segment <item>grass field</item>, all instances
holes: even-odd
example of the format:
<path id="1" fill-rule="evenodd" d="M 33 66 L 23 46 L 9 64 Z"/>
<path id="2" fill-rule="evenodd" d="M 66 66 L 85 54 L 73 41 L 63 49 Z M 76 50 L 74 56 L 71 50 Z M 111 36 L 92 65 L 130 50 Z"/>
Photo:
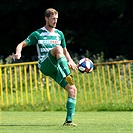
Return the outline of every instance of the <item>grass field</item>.
<path id="1" fill-rule="evenodd" d="M 62 125 L 65 119 L 65 117 L 66 113 L 64 112 L 18 112 L 8 112 L 2 111 L 0 115 L 0 133 L 133 133 L 133 113 L 131 112 L 76 112 L 75 114 L 74 121 L 79 126 L 75 127 L 63 127 Z"/>

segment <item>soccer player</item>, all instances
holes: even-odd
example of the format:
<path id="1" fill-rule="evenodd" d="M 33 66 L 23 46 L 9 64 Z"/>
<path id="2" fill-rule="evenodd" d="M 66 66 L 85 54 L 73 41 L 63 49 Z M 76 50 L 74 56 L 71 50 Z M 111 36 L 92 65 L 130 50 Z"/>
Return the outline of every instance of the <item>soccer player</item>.
<path id="1" fill-rule="evenodd" d="M 68 51 L 67 51 L 65 39 L 63 32 L 57 29 L 56 30 L 56 26 L 58 18 L 58 11 L 52 8 L 48 8 L 45 12 L 45 19 L 46 23 L 45 26 L 31 33 L 25 40 L 18 44 L 16 48 L 16 52 L 14 56 L 14 59 L 20 59 L 21 55 L 22 48 L 29 46 L 35 45 L 37 46 L 38 58 L 38 67 L 43 74 L 47 76 L 49 76 L 53 79 L 63 88 L 68 92 L 68 97 L 66 105 L 67 111 L 65 123 L 62 125 L 67 126 L 76 126 L 76 124 L 72 122 L 75 111 L 76 101 L 77 88 L 75 87 L 72 75 L 71 75 L 69 67 L 70 68 L 76 71 L 77 67 L 77 66 L 72 59 Z"/>

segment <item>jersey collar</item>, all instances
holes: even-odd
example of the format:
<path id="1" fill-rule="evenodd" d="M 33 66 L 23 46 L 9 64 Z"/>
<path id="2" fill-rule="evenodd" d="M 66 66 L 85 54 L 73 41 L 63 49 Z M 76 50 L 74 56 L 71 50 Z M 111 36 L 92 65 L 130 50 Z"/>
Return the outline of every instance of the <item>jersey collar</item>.
<path id="1" fill-rule="evenodd" d="M 48 32 L 49 33 L 50 33 L 45 27 L 45 26 L 40 29 L 43 30 L 44 30 Z M 55 31 L 55 27 L 54 29 L 53 33 Z"/>

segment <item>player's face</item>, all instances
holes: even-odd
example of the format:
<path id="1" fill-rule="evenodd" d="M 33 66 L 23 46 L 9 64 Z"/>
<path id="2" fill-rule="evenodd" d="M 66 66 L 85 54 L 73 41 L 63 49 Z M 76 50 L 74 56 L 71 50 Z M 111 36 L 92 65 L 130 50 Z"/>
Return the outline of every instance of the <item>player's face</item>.
<path id="1" fill-rule="evenodd" d="M 51 16 L 47 19 L 47 23 L 49 27 L 54 28 L 56 27 L 58 16 L 58 14 L 54 15 L 49 15 Z"/>

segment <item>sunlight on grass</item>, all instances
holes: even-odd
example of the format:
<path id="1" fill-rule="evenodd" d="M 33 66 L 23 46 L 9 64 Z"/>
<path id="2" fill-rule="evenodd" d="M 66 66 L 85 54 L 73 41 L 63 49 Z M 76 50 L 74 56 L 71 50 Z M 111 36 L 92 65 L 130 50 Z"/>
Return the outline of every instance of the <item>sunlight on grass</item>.
<path id="1" fill-rule="evenodd" d="M 2 112 L 2 121 L 0 127 L 0 131 L 3 133 L 29 133 L 35 133 L 33 132 L 42 133 L 56 133 L 54 132 L 63 133 L 69 133 L 73 132 L 78 133 L 89 133 L 93 132 L 100 133 L 104 132 L 109 133 L 113 132 L 117 133 L 125 133 L 132 132 L 132 112 L 76 112 L 75 116 L 74 121 L 79 126 L 75 127 L 63 127 L 62 125 L 65 119 L 65 117 L 66 113 L 64 112 Z"/>

